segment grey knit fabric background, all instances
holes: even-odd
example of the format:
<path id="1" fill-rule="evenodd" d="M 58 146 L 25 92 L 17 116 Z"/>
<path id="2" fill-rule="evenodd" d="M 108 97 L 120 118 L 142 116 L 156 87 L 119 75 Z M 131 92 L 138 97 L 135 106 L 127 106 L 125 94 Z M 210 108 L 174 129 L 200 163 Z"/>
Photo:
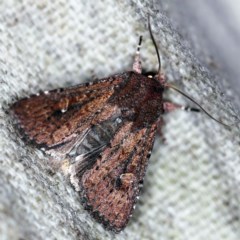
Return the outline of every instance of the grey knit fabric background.
<path id="1" fill-rule="evenodd" d="M 223 240 L 240 240 L 240 166 L 239 127 L 235 126 L 230 130 L 208 118 L 205 114 L 179 111 L 166 115 L 163 130 L 165 143 L 156 138 L 154 152 L 150 160 L 143 191 L 132 218 L 124 231 L 116 235 L 103 229 L 81 206 L 78 195 L 64 176 L 60 173 L 53 173 L 48 162 L 49 158 L 33 146 L 24 143 L 13 128 L 13 121 L 8 113 L 9 105 L 18 99 L 39 91 L 72 85 L 131 69 L 139 35 L 143 35 L 142 53 L 143 65 L 146 70 L 157 70 L 157 58 L 147 30 L 147 14 L 152 15 L 152 26 L 156 40 L 161 50 L 163 70 L 169 81 L 173 82 L 195 99 L 215 117 L 230 124 L 237 120 L 231 105 L 221 93 L 217 83 L 209 74 L 208 70 L 200 65 L 197 58 L 171 26 L 170 21 L 159 9 L 158 1 L 113 1 L 109 0 L 95 1 L 68 0 L 42 1 L 26 0 L 20 1 L 0 1 L 0 94 L 1 98 L 0 121 L 0 240 L 41 239 L 131 239 Z M 181 95 L 171 91 L 167 97 L 178 103 L 189 104 Z"/>

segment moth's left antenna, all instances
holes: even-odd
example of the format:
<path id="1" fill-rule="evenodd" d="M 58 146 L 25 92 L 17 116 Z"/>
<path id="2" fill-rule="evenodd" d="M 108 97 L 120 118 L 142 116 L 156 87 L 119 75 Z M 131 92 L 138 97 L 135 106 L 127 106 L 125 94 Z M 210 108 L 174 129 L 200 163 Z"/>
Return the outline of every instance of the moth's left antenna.
<path id="1" fill-rule="evenodd" d="M 150 21 L 150 16 L 148 13 L 148 27 L 150 35 L 151 38 L 155 48 L 156 54 L 157 52 L 158 64 L 159 64 L 158 69 L 158 74 L 160 77 L 161 73 L 161 60 L 157 44 L 156 43 L 155 39 L 152 32 Z"/>

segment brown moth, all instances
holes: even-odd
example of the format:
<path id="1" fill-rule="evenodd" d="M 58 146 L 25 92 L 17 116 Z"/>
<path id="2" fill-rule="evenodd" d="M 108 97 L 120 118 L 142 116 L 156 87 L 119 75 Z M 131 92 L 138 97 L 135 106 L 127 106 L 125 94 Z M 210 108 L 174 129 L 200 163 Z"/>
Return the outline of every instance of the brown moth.
<path id="1" fill-rule="evenodd" d="M 166 83 L 160 71 L 161 67 L 159 54 L 149 23 L 149 31 L 158 56 L 159 66 L 158 73 L 153 76 L 142 74 L 139 51 L 142 38 L 140 40 L 132 71 L 120 73 L 97 81 L 78 85 L 73 87 L 48 91 L 19 100 L 10 107 L 17 122 L 17 126 L 26 138 L 34 143 L 38 147 L 43 148 L 46 153 L 51 155 L 54 160 L 60 165 L 65 174 L 69 176 L 72 184 L 79 193 L 84 207 L 90 211 L 91 215 L 108 229 L 119 232 L 126 226 L 133 211 L 142 184 L 153 145 L 157 129 L 161 126 L 161 118 L 163 113 L 184 107 L 163 100 L 163 93 L 166 88 L 171 88 L 183 94 L 199 106 L 205 113 L 209 115 L 198 103 L 171 85 Z"/>

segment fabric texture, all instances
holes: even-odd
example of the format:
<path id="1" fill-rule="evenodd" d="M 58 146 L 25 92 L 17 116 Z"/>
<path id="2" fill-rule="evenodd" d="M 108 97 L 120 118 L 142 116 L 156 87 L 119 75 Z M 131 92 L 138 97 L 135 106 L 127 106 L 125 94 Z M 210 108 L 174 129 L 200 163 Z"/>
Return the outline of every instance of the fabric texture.
<path id="1" fill-rule="evenodd" d="M 239 127 L 233 126 L 231 130 L 215 122 L 202 113 L 175 111 L 164 116 L 165 124 L 162 129 L 165 140 L 156 139 L 153 155 L 150 159 L 143 190 L 132 218 L 124 231 L 116 235 L 103 229 L 81 206 L 78 195 L 65 177 L 60 173 L 54 173 L 48 163 L 48 158 L 39 150 L 23 142 L 17 134 L 8 111 L 10 104 L 21 98 L 40 91 L 77 84 L 131 69 L 134 55 L 137 46 L 139 35 L 144 35 L 141 53 L 143 67 L 147 70 L 156 70 L 158 65 L 155 51 L 147 30 L 147 15 L 151 14 L 151 25 L 162 55 L 162 68 L 169 82 L 173 82 L 197 101 L 215 117 L 229 124 L 236 121 L 234 110 L 221 93 L 217 84 L 209 75 L 208 70 L 201 65 L 169 23 L 168 19 L 157 8 L 159 2 L 137 1 L 79 1 L 75 0 L 39 1 L 28 0 L 18 1 L 0 2 L 0 94 L 1 98 L 0 123 L 0 239 L 8 239 L 146 239 L 211 240 L 239 240 L 240 210 L 240 164 Z M 166 97 L 184 105 L 191 104 L 184 97 L 170 90 Z"/>

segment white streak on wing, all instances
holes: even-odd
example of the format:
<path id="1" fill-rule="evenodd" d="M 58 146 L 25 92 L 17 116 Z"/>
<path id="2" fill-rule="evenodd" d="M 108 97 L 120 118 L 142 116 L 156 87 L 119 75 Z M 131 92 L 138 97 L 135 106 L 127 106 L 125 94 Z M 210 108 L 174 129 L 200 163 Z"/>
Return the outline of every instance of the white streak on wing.
<path id="1" fill-rule="evenodd" d="M 84 155 L 86 154 L 83 154 L 79 155 L 75 158 L 75 162 L 80 162 L 84 160 Z"/>
<path id="2" fill-rule="evenodd" d="M 70 181 L 74 187 L 76 191 L 80 191 L 79 184 L 79 179 L 75 176 L 77 175 L 76 168 L 77 165 L 84 160 L 84 156 L 83 154 L 78 156 L 75 159 L 75 163 L 70 165 L 68 172 L 69 172 L 70 177 Z"/>

